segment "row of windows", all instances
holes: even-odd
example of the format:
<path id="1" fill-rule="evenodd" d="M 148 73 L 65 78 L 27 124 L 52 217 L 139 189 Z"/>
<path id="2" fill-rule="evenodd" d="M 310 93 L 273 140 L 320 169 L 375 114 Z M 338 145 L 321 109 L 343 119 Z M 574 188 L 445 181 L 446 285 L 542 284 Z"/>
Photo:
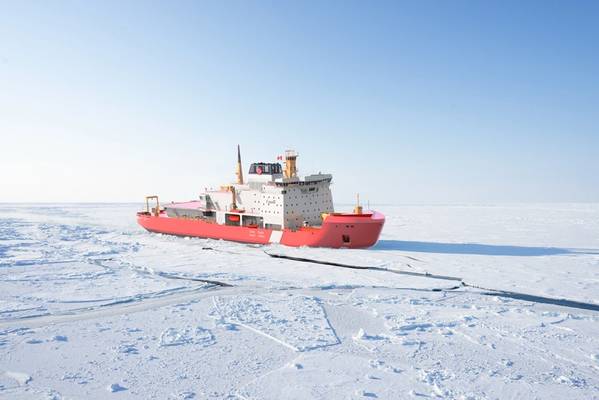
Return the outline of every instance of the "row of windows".
<path id="1" fill-rule="evenodd" d="M 306 204 L 310 203 L 317 204 L 321 204 L 331 202 L 331 199 L 325 199 L 300 199 L 299 200 L 303 200 L 302 204 Z M 297 203 L 298 199 L 288 199 L 288 203 L 287 201 L 286 204 L 297 204 L 295 203 L 290 202 L 291 200 L 295 200 Z"/>
<path id="2" fill-rule="evenodd" d="M 306 204 L 313 205 L 313 204 L 316 205 L 320 204 L 323 205 L 330 204 L 330 202 L 319 203 L 317 202 L 311 202 L 307 203 L 301 203 L 303 204 L 295 203 L 290 203 L 286 205 L 291 207 L 295 206 L 308 205 Z"/>
<path id="3" fill-rule="evenodd" d="M 311 211 L 315 213 L 318 213 L 322 210 L 314 209 L 312 210 L 302 210 L 301 212 L 305 214 L 310 212 Z M 293 214 L 298 212 L 292 211 L 287 211 L 284 213 L 289 214 Z"/>
<path id="4" fill-rule="evenodd" d="M 332 178 L 326 178 L 326 179 L 311 181 L 288 182 L 275 182 L 273 183 L 277 186 L 284 186 L 282 187 L 294 185 L 292 186 L 316 185 L 320 184 L 324 182 L 330 183 L 332 180 Z"/>
<path id="5" fill-rule="evenodd" d="M 325 197 L 329 195 L 328 193 L 317 194 L 315 193 L 310 193 L 306 194 L 292 196 L 288 196 L 287 198 L 299 198 L 297 197 L 306 198 L 312 198 L 316 197 L 325 196 Z"/>
<path id="6" fill-rule="evenodd" d="M 261 211 L 265 214 L 280 214 L 280 211 L 275 211 L 263 210 Z"/>
<path id="7" fill-rule="evenodd" d="M 282 174 L 282 168 L 280 163 L 254 163 L 250 165 L 249 174 Z"/>

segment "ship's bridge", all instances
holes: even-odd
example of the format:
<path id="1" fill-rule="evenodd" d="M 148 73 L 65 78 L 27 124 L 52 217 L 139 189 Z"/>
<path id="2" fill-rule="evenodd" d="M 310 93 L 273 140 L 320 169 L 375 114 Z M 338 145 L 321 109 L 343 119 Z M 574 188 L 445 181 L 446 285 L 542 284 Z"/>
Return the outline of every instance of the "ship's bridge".
<path id="1" fill-rule="evenodd" d="M 283 170 L 280 163 L 272 163 L 258 162 L 250 164 L 249 173 L 247 179 L 247 183 L 252 190 L 261 190 L 261 185 L 270 182 L 272 182 L 283 178 Z"/>
<path id="2" fill-rule="evenodd" d="M 252 163 L 249 170 L 249 174 L 264 175 L 278 175 L 282 174 L 282 167 L 280 163 L 268 163 L 261 162 L 257 163 Z"/>

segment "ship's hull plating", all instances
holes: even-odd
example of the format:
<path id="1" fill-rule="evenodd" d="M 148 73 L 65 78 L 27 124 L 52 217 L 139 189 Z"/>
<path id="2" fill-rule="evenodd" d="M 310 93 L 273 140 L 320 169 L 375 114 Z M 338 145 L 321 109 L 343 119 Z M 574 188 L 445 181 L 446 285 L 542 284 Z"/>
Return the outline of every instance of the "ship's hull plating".
<path id="1" fill-rule="evenodd" d="M 385 218 L 381 213 L 375 212 L 366 214 L 333 214 L 328 216 L 319 228 L 306 227 L 295 230 L 285 229 L 281 231 L 250 227 L 222 225 L 197 219 L 172 218 L 163 213 L 157 216 L 146 213 L 137 213 L 138 223 L 147 230 L 153 232 L 174 235 L 228 240 L 238 242 L 258 244 L 280 243 L 284 245 L 296 247 L 302 246 L 340 248 L 365 248 L 374 245 L 377 241 L 384 224 Z"/>

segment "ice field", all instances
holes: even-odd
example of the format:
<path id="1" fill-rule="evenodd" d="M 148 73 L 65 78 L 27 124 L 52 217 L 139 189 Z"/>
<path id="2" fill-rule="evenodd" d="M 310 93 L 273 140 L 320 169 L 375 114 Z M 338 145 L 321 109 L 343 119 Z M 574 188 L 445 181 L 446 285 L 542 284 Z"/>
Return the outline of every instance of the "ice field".
<path id="1" fill-rule="evenodd" d="M 385 206 L 377 208 L 388 216 L 379 244 L 367 251 L 253 246 L 220 241 L 172 237 L 149 233 L 136 226 L 135 213 L 141 206 L 132 204 L 0 205 L 0 399 L 262 399 L 599 399 L 599 204 Z"/>

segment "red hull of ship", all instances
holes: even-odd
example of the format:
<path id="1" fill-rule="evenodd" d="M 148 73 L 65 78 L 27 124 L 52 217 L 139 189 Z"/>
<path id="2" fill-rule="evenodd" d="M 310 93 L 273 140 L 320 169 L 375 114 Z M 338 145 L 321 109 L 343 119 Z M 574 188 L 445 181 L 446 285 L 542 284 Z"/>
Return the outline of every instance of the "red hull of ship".
<path id="1" fill-rule="evenodd" d="M 365 248 L 374 245 L 377 241 L 385 221 L 384 216 L 377 212 L 362 214 L 331 214 L 324 221 L 321 227 L 304 227 L 297 230 L 285 229 L 281 231 L 250 227 L 222 225 L 195 219 L 175 218 L 168 217 L 165 213 L 161 213 L 157 216 L 142 212 L 137 214 L 138 222 L 145 229 L 152 232 L 174 235 L 228 240 L 238 242 L 258 244 L 280 243 L 284 245 L 296 247 L 302 246 L 340 248 Z"/>

